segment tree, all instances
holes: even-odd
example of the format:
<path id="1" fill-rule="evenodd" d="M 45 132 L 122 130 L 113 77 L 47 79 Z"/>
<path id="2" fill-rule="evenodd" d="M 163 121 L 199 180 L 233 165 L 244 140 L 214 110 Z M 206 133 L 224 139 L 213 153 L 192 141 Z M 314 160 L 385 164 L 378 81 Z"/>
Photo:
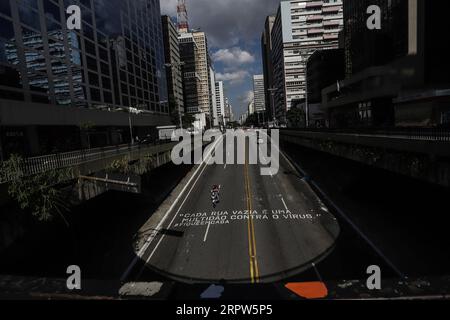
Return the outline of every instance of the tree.
<path id="1" fill-rule="evenodd" d="M 246 126 L 258 126 L 258 117 L 256 113 L 252 113 L 254 114 L 249 115 L 245 123 Z"/>
<path id="2" fill-rule="evenodd" d="M 3 162 L 0 172 L 0 177 L 8 182 L 8 192 L 12 199 L 16 201 L 22 210 L 30 211 L 32 215 L 40 221 L 52 221 L 55 215 L 59 215 L 66 224 L 68 223 L 64 217 L 63 212 L 68 210 L 67 201 L 66 197 L 59 187 L 62 183 L 72 179 L 72 174 L 70 170 L 50 170 L 43 173 L 32 175 L 28 175 L 24 169 L 26 167 L 25 162 L 20 156 L 12 155 L 8 160 Z"/>

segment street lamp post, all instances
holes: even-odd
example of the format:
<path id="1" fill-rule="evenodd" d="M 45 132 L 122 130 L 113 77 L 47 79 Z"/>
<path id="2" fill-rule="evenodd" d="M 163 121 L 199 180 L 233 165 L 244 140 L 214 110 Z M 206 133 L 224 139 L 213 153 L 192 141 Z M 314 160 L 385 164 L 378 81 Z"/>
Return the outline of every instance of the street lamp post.
<path id="1" fill-rule="evenodd" d="M 133 129 L 131 116 L 132 112 L 131 109 L 133 108 L 129 108 L 129 128 L 131 139 L 131 144 L 134 145 L 134 140 Z"/>
<path id="2" fill-rule="evenodd" d="M 134 114 L 138 115 L 142 113 L 143 113 L 143 111 L 138 109 L 139 108 L 134 107 L 130 107 L 129 109 L 128 107 L 129 123 L 129 127 L 131 138 L 131 142 L 133 146 L 135 143 L 135 141 L 133 131 L 132 118 L 132 114 Z"/>
<path id="3" fill-rule="evenodd" d="M 275 88 L 269 88 L 268 91 L 270 92 L 272 101 L 272 108 L 273 118 L 274 126 L 276 122 L 275 107 L 275 100 L 274 98 L 275 92 L 279 89 Z"/>

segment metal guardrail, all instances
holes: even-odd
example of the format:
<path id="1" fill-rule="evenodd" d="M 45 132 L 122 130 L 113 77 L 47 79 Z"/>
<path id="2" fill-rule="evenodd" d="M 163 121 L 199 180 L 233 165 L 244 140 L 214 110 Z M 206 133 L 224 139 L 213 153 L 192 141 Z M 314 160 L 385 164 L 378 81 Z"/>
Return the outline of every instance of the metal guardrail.
<path id="1" fill-rule="evenodd" d="M 54 170 L 77 166 L 89 162 L 96 161 L 126 154 L 131 152 L 135 152 L 144 149 L 157 146 L 162 144 L 143 144 L 131 145 L 125 144 L 127 145 L 119 145 L 115 146 L 81 150 L 63 153 L 27 158 L 24 159 L 22 165 L 21 170 L 25 176 L 33 175 L 49 171 Z M 0 164 L 0 184 L 8 181 L 12 178 L 8 176 L 8 172 L 2 169 L 3 164 Z"/>
<path id="2" fill-rule="evenodd" d="M 78 166 L 86 163 L 122 155 L 132 152 L 140 151 L 140 150 L 167 144 L 174 143 L 170 140 L 164 141 L 159 141 L 155 143 L 134 144 L 136 145 L 127 144 L 108 147 L 80 150 L 70 152 L 48 155 L 29 158 L 24 158 L 21 170 L 24 176 L 29 176 L 49 171 Z M 0 184 L 10 181 L 12 179 L 4 169 L 3 171 L 3 163 L 0 163 Z"/>
<path id="3" fill-rule="evenodd" d="M 311 133 L 323 133 L 338 134 L 361 135 L 375 136 L 393 138 L 401 138 L 415 140 L 440 141 L 450 142 L 450 128 L 412 128 L 354 128 L 344 129 L 322 128 L 289 128 L 281 129 L 281 131 L 293 131 Z"/>

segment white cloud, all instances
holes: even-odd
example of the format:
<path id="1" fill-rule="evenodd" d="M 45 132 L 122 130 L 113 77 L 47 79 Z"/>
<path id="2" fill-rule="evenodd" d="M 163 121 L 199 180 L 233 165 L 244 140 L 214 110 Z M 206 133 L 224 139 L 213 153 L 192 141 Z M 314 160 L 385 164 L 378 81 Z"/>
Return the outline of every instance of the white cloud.
<path id="1" fill-rule="evenodd" d="M 233 85 L 236 84 L 242 83 L 245 79 L 249 77 L 250 75 L 247 71 L 239 70 L 240 71 L 221 73 L 217 73 L 215 78 L 219 81 L 224 81 L 228 82 Z"/>
<path id="2" fill-rule="evenodd" d="M 213 53 L 212 57 L 214 61 L 221 62 L 228 66 L 237 66 L 243 64 L 251 63 L 255 62 L 255 57 L 250 53 L 238 47 L 234 47 L 230 49 L 221 49 Z"/>
<path id="3" fill-rule="evenodd" d="M 239 97 L 239 100 L 242 104 L 247 105 L 254 99 L 254 94 L 253 90 L 247 90 L 243 95 Z"/>
<path id="4" fill-rule="evenodd" d="M 200 28 L 208 34 L 208 39 L 211 47 L 224 48 L 237 45 L 239 41 L 259 41 L 262 32 L 264 27 L 264 22 L 267 15 L 276 13 L 280 0 L 186 0 L 189 19 L 189 23 L 192 28 Z M 172 16 L 176 16 L 176 12 L 177 0 L 160 0 L 162 13 Z"/>
<path id="5" fill-rule="evenodd" d="M 162 14 L 166 14 L 171 16 L 175 16 L 177 13 L 177 0 L 160 0 L 161 10 Z"/>

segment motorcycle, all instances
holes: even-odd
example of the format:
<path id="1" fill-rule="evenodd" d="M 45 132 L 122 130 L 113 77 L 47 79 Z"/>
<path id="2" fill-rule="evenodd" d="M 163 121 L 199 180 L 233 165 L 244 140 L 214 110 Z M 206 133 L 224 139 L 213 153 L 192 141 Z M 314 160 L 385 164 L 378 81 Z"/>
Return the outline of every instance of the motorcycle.
<path id="1" fill-rule="evenodd" d="M 220 200 L 220 187 L 216 188 L 217 187 L 213 187 L 213 189 L 211 191 L 211 199 L 214 209 L 219 204 Z"/>

